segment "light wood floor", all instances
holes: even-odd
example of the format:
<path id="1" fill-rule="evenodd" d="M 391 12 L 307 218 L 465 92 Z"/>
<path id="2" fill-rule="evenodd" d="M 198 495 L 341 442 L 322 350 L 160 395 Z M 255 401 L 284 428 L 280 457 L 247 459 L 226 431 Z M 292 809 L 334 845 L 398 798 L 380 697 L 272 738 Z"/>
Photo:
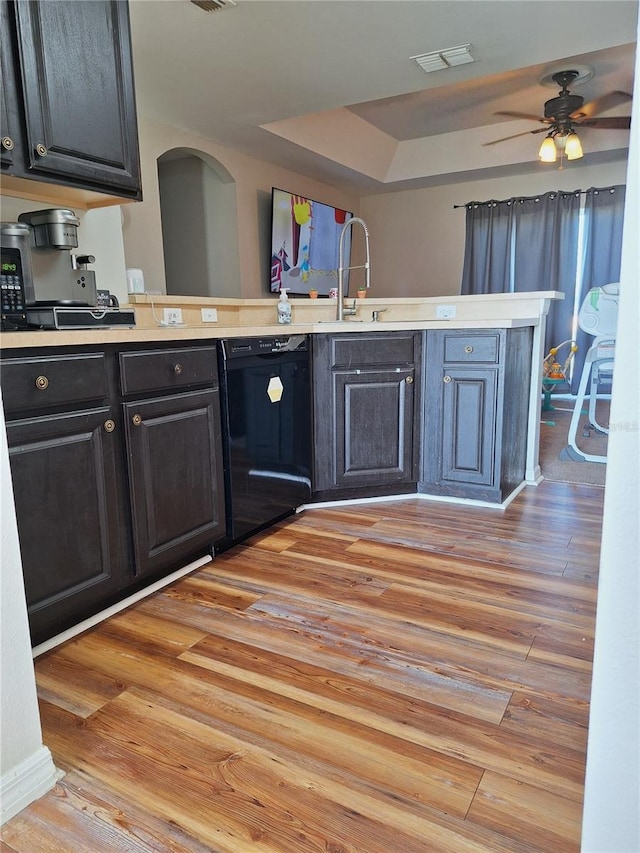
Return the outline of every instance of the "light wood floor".
<path id="1" fill-rule="evenodd" d="M 45 742 L 66 776 L 51 793 L 22 812 L 3 828 L 4 849 L 21 853 L 178 853 L 307 853 L 552 853 L 579 849 L 603 488 L 546 482 L 526 489 L 505 512 L 415 500 L 309 511 L 238 547 L 179 582 L 36 661 Z"/>

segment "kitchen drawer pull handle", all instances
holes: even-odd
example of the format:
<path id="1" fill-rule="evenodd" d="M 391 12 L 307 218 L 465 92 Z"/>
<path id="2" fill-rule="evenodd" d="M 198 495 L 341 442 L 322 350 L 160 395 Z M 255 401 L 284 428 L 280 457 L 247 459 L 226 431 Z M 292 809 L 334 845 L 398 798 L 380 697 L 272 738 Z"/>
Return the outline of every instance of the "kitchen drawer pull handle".
<path id="1" fill-rule="evenodd" d="M 38 156 L 42 157 L 47 156 L 48 152 L 46 146 L 42 143 L 37 143 L 35 147 L 35 152 Z"/>
<path id="2" fill-rule="evenodd" d="M 176 363 L 173 368 L 173 373 L 176 375 L 180 375 L 182 372 L 182 367 L 180 363 Z"/>
<path id="3" fill-rule="evenodd" d="M 465 353 L 472 353 L 473 351 L 473 346 L 471 345 L 467 345 L 464 349 Z"/>
<path id="4" fill-rule="evenodd" d="M 142 423 L 142 417 L 141 415 L 137 413 L 133 415 L 132 420 L 133 425 L 137 427 L 141 425 Z"/>
<path id="5" fill-rule="evenodd" d="M 104 423 L 104 429 L 107 433 L 111 433 L 115 431 L 116 425 L 114 420 L 112 419 L 107 419 Z"/>
<path id="6" fill-rule="evenodd" d="M 412 376 L 407 376 L 405 380 L 406 384 L 413 384 L 414 380 Z"/>
<path id="7" fill-rule="evenodd" d="M 453 378 L 449 375 L 445 375 L 443 379 L 443 382 L 449 384 L 447 383 L 451 383 L 452 379 Z"/>
<path id="8" fill-rule="evenodd" d="M 2 146 L 5 150 L 10 151 L 14 149 L 14 142 L 11 137 L 5 135 L 2 139 Z"/>
<path id="9" fill-rule="evenodd" d="M 39 375 L 35 380 L 35 385 L 38 390 L 46 390 L 49 385 L 49 381 L 47 377 L 43 375 Z"/>

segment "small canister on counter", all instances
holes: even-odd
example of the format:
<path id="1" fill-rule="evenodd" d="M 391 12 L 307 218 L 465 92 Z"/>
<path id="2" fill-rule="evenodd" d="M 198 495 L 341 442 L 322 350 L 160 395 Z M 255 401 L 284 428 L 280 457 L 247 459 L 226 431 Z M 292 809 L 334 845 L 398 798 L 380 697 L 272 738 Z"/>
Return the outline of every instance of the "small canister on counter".
<path id="1" fill-rule="evenodd" d="M 129 268 L 126 270 L 127 284 L 127 290 L 129 294 L 142 294 L 145 292 L 144 277 L 142 269 L 133 268 Z"/>

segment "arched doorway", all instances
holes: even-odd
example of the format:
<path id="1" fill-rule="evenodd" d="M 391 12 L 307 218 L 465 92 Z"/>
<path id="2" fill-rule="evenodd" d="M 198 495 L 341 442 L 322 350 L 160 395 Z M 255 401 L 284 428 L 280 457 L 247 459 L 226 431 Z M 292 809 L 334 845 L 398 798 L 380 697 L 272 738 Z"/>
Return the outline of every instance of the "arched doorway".
<path id="1" fill-rule="evenodd" d="M 205 153 L 190 149 L 180 148 L 163 153 L 157 160 L 166 284 L 167 295 L 215 297 L 240 297 L 240 283 L 235 182 L 229 172 L 217 161 Z"/>

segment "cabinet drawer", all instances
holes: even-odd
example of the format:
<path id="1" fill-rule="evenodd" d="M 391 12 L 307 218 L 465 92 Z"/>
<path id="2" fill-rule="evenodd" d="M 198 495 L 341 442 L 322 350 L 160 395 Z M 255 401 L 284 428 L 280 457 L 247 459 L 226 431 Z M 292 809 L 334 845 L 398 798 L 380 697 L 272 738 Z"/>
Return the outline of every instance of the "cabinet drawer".
<path id="1" fill-rule="evenodd" d="M 391 334 L 377 333 L 370 336 L 359 333 L 355 335 L 337 336 L 331 339 L 331 366 L 336 367 L 389 365 L 404 364 L 412 364 L 416 361 L 415 340 L 414 333 L 403 334 L 396 332 Z"/>
<path id="2" fill-rule="evenodd" d="M 489 334 L 481 334 L 445 335 L 444 344 L 444 359 L 445 363 L 453 362 L 458 363 L 472 362 L 499 363 L 499 348 L 500 338 L 498 332 Z"/>
<path id="3" fill-rule="evenodd" d="M 217 360 L 215 347 L 190 348 L 142 351 L 120 353 L 120 364 L 122 393 L 128 395 L 150 391 L 173 390 L 198 385 L 217 385 Z"/>
<path id="4" fill-rule="evenodd" d="M 7 414 L 81 404 L 106 399 L 108 392 L 108 387 L 105 357 L 103 353 L 10 359 L 3 359 L 0 363 L 0 372 L 4 405 Z"/>

